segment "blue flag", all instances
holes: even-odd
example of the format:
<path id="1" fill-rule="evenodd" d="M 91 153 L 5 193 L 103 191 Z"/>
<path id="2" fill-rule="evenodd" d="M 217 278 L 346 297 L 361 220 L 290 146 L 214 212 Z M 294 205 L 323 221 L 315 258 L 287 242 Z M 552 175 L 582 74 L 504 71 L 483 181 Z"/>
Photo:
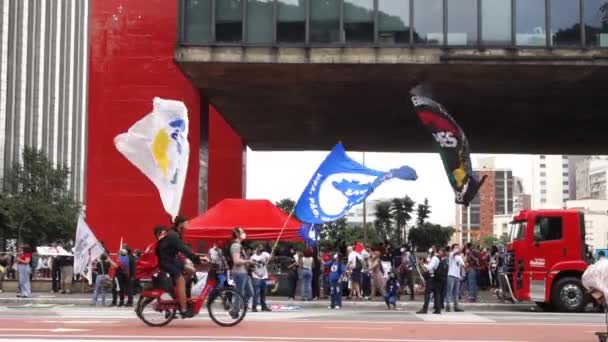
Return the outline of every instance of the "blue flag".
<path id="1" fill-rule="evenodd" d="M 302 237 L 302 238 L 307 246 L 316 246 L 317 241 L 319 236 L 318 235 L 319 233 L 316 226 L 313 224 L 304 223 L 301 227 L 299 232 L 299 236 Z"/>
<path id="2" fill-rule="evenodd" d="M 295 214 L 303 222 L 319 224 L 334 221 L 343 217 L 352 207 L 361 203 L 382 183 L 393 178 L 398 178 L 404 180 L 417 180 L 417 175 L 414 169 L 406 166 L 386 172 L 379 171 L 368 168 L 358 163 L 347 156 L 343 146 L 340 142 L 333 149 L 323 162 L 315 173 L 296 204 Z"/>

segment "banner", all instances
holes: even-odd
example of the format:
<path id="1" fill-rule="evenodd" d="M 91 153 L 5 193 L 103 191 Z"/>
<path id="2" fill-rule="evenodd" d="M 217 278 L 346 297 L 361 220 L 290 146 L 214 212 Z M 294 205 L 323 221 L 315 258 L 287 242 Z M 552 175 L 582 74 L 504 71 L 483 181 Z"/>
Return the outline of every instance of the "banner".
<path id="1" fill-rule="evenodd" d="M 37 254 L 40 256 L 71 256 L 73 255 L 64 249 L 65 248 L 59 247 L 50 247 L 46 246 L 48 247 L 37 247 Z"/>
<path id="2" fill-rule="evenodd" d="M 382 183 L 393 178 L 398 178 L 404 180 L 417 180 L 417 175 L 414 169 L 406 166 L 386 172 L 379 171 L 368 168 L 356 162 L 346 155 L 343 145 L 338 143 L 316 171 L 296 204 L 295 213 L 299 220 L 303 222 L 318 224 L 334 221 L 343 217 L 352 207 L 361 203 Z"/>
<path id="3" fill-rule="evenodd" d="M 299 233 L 299 236 L 303 239 L 306 245 L 312 247 L 316 246 L 318 238 L 319 238 L 319 233 L 317 227 L 313 224 L 308 224 L 306 223 L 301 226 Z"/>
<path id="4" fill-rule="evenodd" d="M 74 251 L 74 264 L 73 269 L 75 275 L 81 274 L 88 280 L 90 285 L 92 282 L 92 262 L 101 256 L 105 251 L 98 241 L 94 234 L 84 220 L 83 216 L 80 216 L 78 222 Z"/>
<path id="5" fill-rule="evenodd" d="M 179 214 L 189 159 L 188 127 L 189 123 L 186 107 L 183 102 L 154 98 L 153 111 L 137 122 L 125 133 L 118 135 L 114 140 L 116 148 L 145 175 L 151 180 L 158 190 L 165 210 L 173 219 Z"/>
<path id="6" fill-rule="evenodd" d="M 412 96 L 411 100 L 414 106 L 416 113 L 423 124 L 432 135 L 436 146 L 439 151 L 447 176 L 455 194 L 455 203 L 467 206 L 474 198 L 485 180 L 485 175 L 479 182 L 475 177 L 472 168 L 469 147 L 467 139 L 463 131 L 456 122 L 440 104 L 427 97 L 417 96 Z"/>

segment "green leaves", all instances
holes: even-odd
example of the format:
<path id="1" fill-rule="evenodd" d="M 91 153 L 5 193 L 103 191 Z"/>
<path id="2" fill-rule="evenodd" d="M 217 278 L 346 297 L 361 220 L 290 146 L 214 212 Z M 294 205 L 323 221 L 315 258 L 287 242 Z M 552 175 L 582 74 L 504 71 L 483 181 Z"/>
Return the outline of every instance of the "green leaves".
<path id="1" fill-rule="evenodd" d="M 24 242 L 34 245 L 56 241 L 73 239 L 80 210 L 80 204 L 75 202 L 68 188 L 69 170 L 62 166 L 55 167 L 42 151 L 26 147 L 23 152 L 22 163 L 16 164 L 5 177 L 6 191 L 0 197 L 0 241 L 20 238 Z"/>
<path id="2" fill-rule="evenodd" d="M 424 223 L 423 225 L 410 229 L 409 236 L 410 242 L 420 250 L 426 250 L 434 245 L 439 248 L 447 246 L 454 232 L 454 228 L 428 223 Z"/>

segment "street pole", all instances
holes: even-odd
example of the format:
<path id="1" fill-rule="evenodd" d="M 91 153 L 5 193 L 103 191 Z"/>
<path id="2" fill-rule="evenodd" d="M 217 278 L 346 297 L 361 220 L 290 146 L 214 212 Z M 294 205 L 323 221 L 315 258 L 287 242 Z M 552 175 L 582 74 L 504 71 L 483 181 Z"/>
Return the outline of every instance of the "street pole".
<path id="1" fill-rule="evenodd" d="M 364 241 L 367 246 L 367 239 L 368 241 L 367 232 L 367 211 L 366 200 L 364 200 L 363 203 L 363 221 L 364 237 Z M 362 163 L 364 167 L 365 165 L 365 152 L 362 152 Z"/>

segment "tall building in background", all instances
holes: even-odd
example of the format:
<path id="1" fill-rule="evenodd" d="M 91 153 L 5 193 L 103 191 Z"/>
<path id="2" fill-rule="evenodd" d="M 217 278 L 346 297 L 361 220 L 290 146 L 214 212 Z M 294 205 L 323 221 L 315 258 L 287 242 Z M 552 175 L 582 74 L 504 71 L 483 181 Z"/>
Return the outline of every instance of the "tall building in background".
<path id="1" fill-rule="evenodd" d="M 537 155 L 533 157 L 533 171 L 532 208 L 537 209 L 555 209 L 564 208 L 567 201 L 576 196 L 571 193 L 570 172 L 571 169 L 570 164 L 569 157 L 564 155 Z"/>
<path id="2" fill-rule="evenodd" d="M 607 185 L 608 173 L 608 160 L 597 157 L 588 157 L 577 162 L 575 170 L 576 169 L 577 199 L 582 200 L 590 199 L 603 200 L 608 200 L 608 189 Z"/>
<path id="3" fill-rule="evenodd" d="M 516 181 L 511 170 L 507 169 L 495 169 L 493 159 L 489 158 L 479 160 L 480 168 L 474 171 L 475 175 L 480 178 L 487 175 L 486 181 L 473 201 L 467 209 L 462 206 L 457 206 L 456 211 L 456 229 L 461 230 L 464 242 L 475 241 L 479 241 L 485 237 L 494 235 L 494 217 L 498 215 L 508 216 L 512 216 L 514 207 L 514 190 Z"/>
<path id="4" fill-rule="evenodd" d="M 84 201 L 84 168 L 87 142 L 86 135 L 87 116 L 88 24 L 89 1 L 75 0 L 48 0 L 44 1 L 16 0 L 0 0 L 0 180 L 21 158 L 21 153 L 25 145 L 43 150 L 55 165 L 67 166 L 71 170 L 69 185 L 76 199 Z M 1 189 L 5 182 L 0 182 Z M 112 114 L 108 113 L 108 121 Z"/>

